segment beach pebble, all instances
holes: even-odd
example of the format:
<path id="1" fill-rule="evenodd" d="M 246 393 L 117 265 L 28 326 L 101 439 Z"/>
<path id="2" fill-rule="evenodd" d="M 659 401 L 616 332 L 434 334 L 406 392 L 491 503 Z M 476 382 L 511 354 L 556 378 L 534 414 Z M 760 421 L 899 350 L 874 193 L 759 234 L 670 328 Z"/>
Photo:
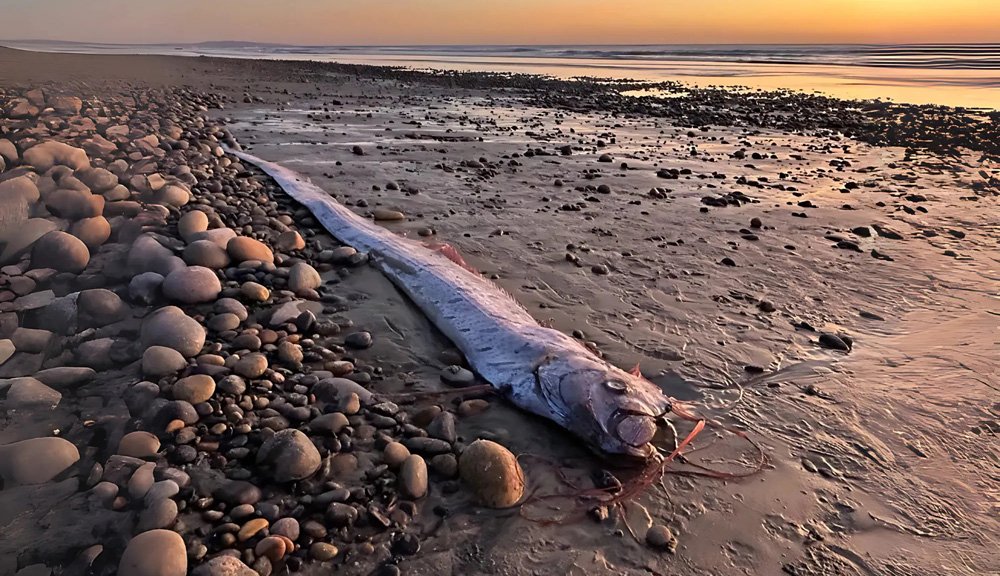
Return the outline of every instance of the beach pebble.
<path id="1" fill-rule="evenodd" d="M 31 263 L 33 268 L 51 268 L 61 272 L 79 273 L 86 267 L 90 259 L 90 252 L 85 243 L 73 235 L 60 231 L 51 231 L 37 240 L 32 247 Z"/>
<path id="2" fill-rule="evenodd" d="M 100 194 L 112 189 L 119 185 L 118 177 L 107 169 L 106 168 L 88 168 L 77 172 L 73 175 L 77 178 L 93 192 Z"/>
<path id="3" fill-rule="evenodd" d="M 268 520 L 264 518 L 255 518 L 246 522 L 240 529 L 238 533 L 238 539 L 240 542 L 244 542 L 252 538 L 269 526 Z"/>
<path id="4" fill-rule="evenodd" d="M 426 462 L 423 458 L 417 455 L 410 455 L 402 464 L 399 474 L 400 491 L 403 498 L 418 499 L 422 498 L 426 495 L 428 487 L 428 474 Z"/>
<path id="5" fill-rule="evenodd" d="M 211 376 L 203 374 L 195 374 L 178 380 L 173 386 L 172 391 L 175 399 L 187 401 L 193 405 L 208 401 L 214 393 L 216 387 L 214 379 Z"/>
<path id="6" fill-rule="evenodd" d="M 0 475 L 7 486 L 45 483 L 62 473 L 80 459 L 79 451 L 75 445 L 62 438 L 54 437 L 34 438 L 0 446 Z"/>
<path id="7" fill-rule="evenodd" d="M 164 295 L 171 300 L 188 304 L 192 304 L 213 301 L 217 298 L 222 289 L 219 279 L 215 272 L 202 266 L 190 266 L 175 270 L 166 276 L 161 288 Z"/>
<path id="8" fill-rule="evenodd" d="M 275 243 L 276 248 L 282 252 L 287 252 L 301 250 L 306 246 L 305 242 L 299 233 L 293 230 L 289 230 L 280 234 Z"/>
<path id="9" fill-rule="evenodd" d="M 300 524 L 295 518 L 288 517 L 277 520 L 273 523 L 269 531 L 271 534 L 283 536 L 293 541 L 298 540 L 300 533 Z"/>
<path id="10" fill-rule="evenodd" d="M 376 208 L 373 213 L 374 219 L 377 221 L 401 221 L 407 219 L 403 212 L 384 208 Z"/>
<path id="11" fill-rule="evenodd" d="M 155 463 L 150 462 L 142 465 L 137 469 L 133 473 L 128 482 L 128 489 L 129 497 L 134 500 L 143 499 L 154 483 L 154 475 Z"/>
<path id="12" fill-rule="evenodd" d="M 652 548 L 663 551 L 667 551 L 673 553 L 676 547 L 677 542 L 669 528 L 662 525 L 654 525 L 648 529 L 645 537 L 646 543 Z"/>
<path id="13" fill-rule="evenodd" d="M 156 436 L 148 432 L 142 431 L 134 431 L 122 437 L 118 446 L 117 453 L 121 455 L 136 458 L 146 458 L 154 456 L 160 450 L 160 441 Z"/>
<path id="14" fill-rule="evenodd" d="M 261 489 L 251 483 L 240 480 L 235 480 L 224 483 L 212 492 L 213 497 L 231 506 L 237 506 L 243 504 L 255 504 L 261 500 L 262 494 Z"/>
<path id="15" fill-rule="evenodd" d="M 170 530 L 156 529 L 139 534 L 130 540 L 121 558 L 117 574 L 121 576 L 187 576 L 187 551 L 184 541 L 180 535 Z"/>
<path id="16" fill-rule="evenodd" d="M 135 532 L 143 532 L 156 529 L 163 529 L 171 527 L 177 521 L 178 511 L 177 503 L 168 498 L 160 498 L 149 502 L 140 514 Z"/>
<path id="17" fill-rule="evenodd" d="M 84 243 L 92 253 L 110 239 L 111 231 L 111 227 L 107 219 L 103 216 L 93 216 L 95 217 L 84 218 L 74 222 L 70 229 L 70 233 Z"/>
<path id="18" fill-rule="evenodd" d="M 288 279 L 288 288 L 297 295 L 301 295 L 315 289 L 319 288 L 322 284 L 322 279 L 319 273 L 309 264 L 300 262 L 296 264 L 290 269 Z"/>
<path id="19" fill-rule="evenodd" d="M 394 469 L 403 464 L 411 455 L 408 449 L 402 444 L 398 442 L 389 442 L 383 449 L 382 460 L 385 464 Z"/>
<path id="20" fill-rule="evenodd" d="M 310 546 L 309 551 L 310 557 L 321 562 L 329 561 L 338 555 L 339 551 L 335 545 L 323 542 L 315 542 Z"/>
<path id="21" fill-rule="evenodd" d="M 178 232 L 183 239 L 187 242 L 192 242 L 196 234 L 207 231 L 209 226 L 209 219 L 205 212 L 198 210 L 192 210 L 184 214 L 177 222 Z M 201 242 L 208 242 L 206 239 Z"/>
<path id="22" fill-rule="evenodd" d="M 313 474 L 318 470 L 321 463 L 319 452 L 307 436 L 297 429 L 286 429 L 278 432 L 264 442 L 258 450 L 256 460 L 259 465 L 264 465 L 270 468 L 270 475 L 273 480 L 280 483 L 305 479 Z"/>
<path id="23" fill-rule="evenodd" d="M 159 378 L 177 373 L 188 365 L 187 361 L 181 353 L 173 349 L 162 346 L 149 346 L 142 355 L 142 371 L 144 376 L 151 378 Z"/>
<path id="24" fill-rule="evenodd" d="M 233 367 L 233 371 L 237 374 L 246 378 L 253 379 L 261 377 L 266 371 L 268 367 L 267 357 L 259 353 L 251 353 L 238 359 Z"/>
<path id="25" fill-rule="evenodd" d="M 356 332 L 347 335 L 344 340 L 344 346 L 355 349 L 365 349 L 370 347 L 373 341 L 371 333 L 364 331 Z"/>
<path id="26" fill-rule="evenodd" d="M 334 435 L 338 434 L 346 427 L 350 425 L 347 416 L 339 412 L 333 412 L 321 415 L 317 417 L 310 422 L 309 427 L 312 432 L 321 433 L 329 435 Z"/>
<path id="27" fill-rule="evenodd" d="M 247 261 L 258 261 L 272 263 L 274 259 L 272 251 L 263 243 L 253 238 L 241 236 L 238 236 L 228 241 L 226 249 L 231 258 L 237 263 Z"/>
<path id="28" fill-rule="evenodd" d="M 69 189 L 59 189 L 49 193 L 44 198 L 46 206 L 51 214 L 71 221 L 103 215 L 105 204 L 105 200 L 103 196 L 92 194 L 89 190 Z"/>
<path id="29" fill-rule="evenodd" d="M 156 345 L 165 346 L 176 350 L 186 357 L 191 357 L 197 355 L 205 344 L 206 331 L 198 322 L 184 313 L 181 309 L 174 306 L 166 306 L 149 315 L 144 319 L 140 331 L 140 339 L 143 346 L 147 348 Z"/>
<path id="30" fill-rule="evenodd" d="M 197 240 L 188 245 L 184 250 L 183 255 L 183 259 L 189 266 L 199 266 L 211 269 L 219 269 L 224 268 L 230 264 L 230 257 L 227 251 L 211 241 L 205 240 Z"/>
<path id="31" fill-rule="evenodd" d="M 0 181 L 0 197 L 7 198 L 18 197 L 30 204 L 40 201 L 40 192 L 34 180 L 25 175 L 14 178 L 8 180 Z"/>
<path id="32" fill-rule="evenodd" d="M 513 505 L 521 499 L 525 484 L 523 471 L 513 454 L 501 445 L 488 440 L 477 440 L 468 446 L 462 453 L 459 460 L 459 470 L 461 478 L 469 487 L 480 503 L 490 508 L 505 508 Z"/>
<path id="33" fill-rule="evenodd" d="M 230 555 L 220 555 L 211 559 L 207 562 L 197 567 L 191 572 L 191 576 L 260 576 L 258 573 L 248 566 L 238 558 Z"/>
<path id="34" fill-rule="evenodd" d="M 270 297 L 270 292 L 268 288 L 256 282 L 244 282 L 240 287 L 240 292 L 243 297 L 252 302 L 266 302 Z"/>

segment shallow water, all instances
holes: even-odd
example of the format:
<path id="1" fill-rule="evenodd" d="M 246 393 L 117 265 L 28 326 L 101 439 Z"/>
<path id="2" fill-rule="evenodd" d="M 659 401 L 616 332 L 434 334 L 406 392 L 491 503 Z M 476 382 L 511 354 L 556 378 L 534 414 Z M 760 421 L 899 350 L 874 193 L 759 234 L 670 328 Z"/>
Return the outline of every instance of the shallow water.
<path id="1" fill-rule="evenodd" d="M 846 99 L 878 99 L 909 103 L 1000 109 L 1000 45 L 768 45 L 560 46 L 418 46 L 381 47 L 289 46 L 228 42 L 178 45 L 124 45 L 30 42 L 12 42 L 5 45 L 33 50 L 86 53 L 199 55 L 269 59 L 308 60 L 446 70 L 543 74 L 561 78 L 586 77 L 641 80 L 653 82 L 678 81 L 701 87 L 718 86 L 771 90 L 782 89 L 820 93 Z"/>

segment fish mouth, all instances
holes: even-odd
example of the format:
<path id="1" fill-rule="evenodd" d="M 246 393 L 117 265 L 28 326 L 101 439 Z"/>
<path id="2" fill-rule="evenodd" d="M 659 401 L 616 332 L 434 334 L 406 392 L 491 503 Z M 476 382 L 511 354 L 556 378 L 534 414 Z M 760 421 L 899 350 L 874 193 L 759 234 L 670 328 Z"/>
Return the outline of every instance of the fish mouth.
<path id="1" fill-rule="evenodd" d="M 628 446 L 634 448 L 642 448 L 648 446 L 653 439 L 657 430 L 655 417 L 648 414 L 630 411 L 619 410 L 614 417 L 610 430 L 616 438 Z"/>

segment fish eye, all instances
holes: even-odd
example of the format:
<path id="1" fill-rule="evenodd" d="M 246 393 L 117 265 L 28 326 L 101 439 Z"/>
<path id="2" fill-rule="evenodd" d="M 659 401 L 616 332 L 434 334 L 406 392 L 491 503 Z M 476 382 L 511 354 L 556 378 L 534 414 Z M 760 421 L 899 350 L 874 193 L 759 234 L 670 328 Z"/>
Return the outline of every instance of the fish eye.
<path id="1" fill-rule="evenodd" d="M 616 380 L 609 380 L 604 382 L 605 387 L 615 392 L 623 394 L 628 391 L 628 385 L 622 381 Z"/>

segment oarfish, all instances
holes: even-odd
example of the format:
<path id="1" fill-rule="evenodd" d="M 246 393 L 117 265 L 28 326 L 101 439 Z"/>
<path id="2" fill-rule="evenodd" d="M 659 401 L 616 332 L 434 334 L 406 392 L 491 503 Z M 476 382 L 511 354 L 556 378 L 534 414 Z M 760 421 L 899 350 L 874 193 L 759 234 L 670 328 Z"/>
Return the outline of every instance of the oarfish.
<path id="1" fill-rule="evenodd" d="M 391 232 L 357 215 L 303 176 L 281 166 L 240 151 L 228 150 L 231 154 L 258 167 L 275 180 L 287 194 L 307 208 L 337 240 L 369 255 L 370 261 L 402 291 L 465 356 L 472 369 L 504 397 L 522 409 L 552 421 L 603 452 L 645 458 L 654 454 L 652 442 L 658 425 L 671 408 L 671 399 L 637 372 L 623 370 L 598 357 L 577 340 L 557 330 L 541 326 L 528 311 L 498 286 L 439 251 Z"/>

